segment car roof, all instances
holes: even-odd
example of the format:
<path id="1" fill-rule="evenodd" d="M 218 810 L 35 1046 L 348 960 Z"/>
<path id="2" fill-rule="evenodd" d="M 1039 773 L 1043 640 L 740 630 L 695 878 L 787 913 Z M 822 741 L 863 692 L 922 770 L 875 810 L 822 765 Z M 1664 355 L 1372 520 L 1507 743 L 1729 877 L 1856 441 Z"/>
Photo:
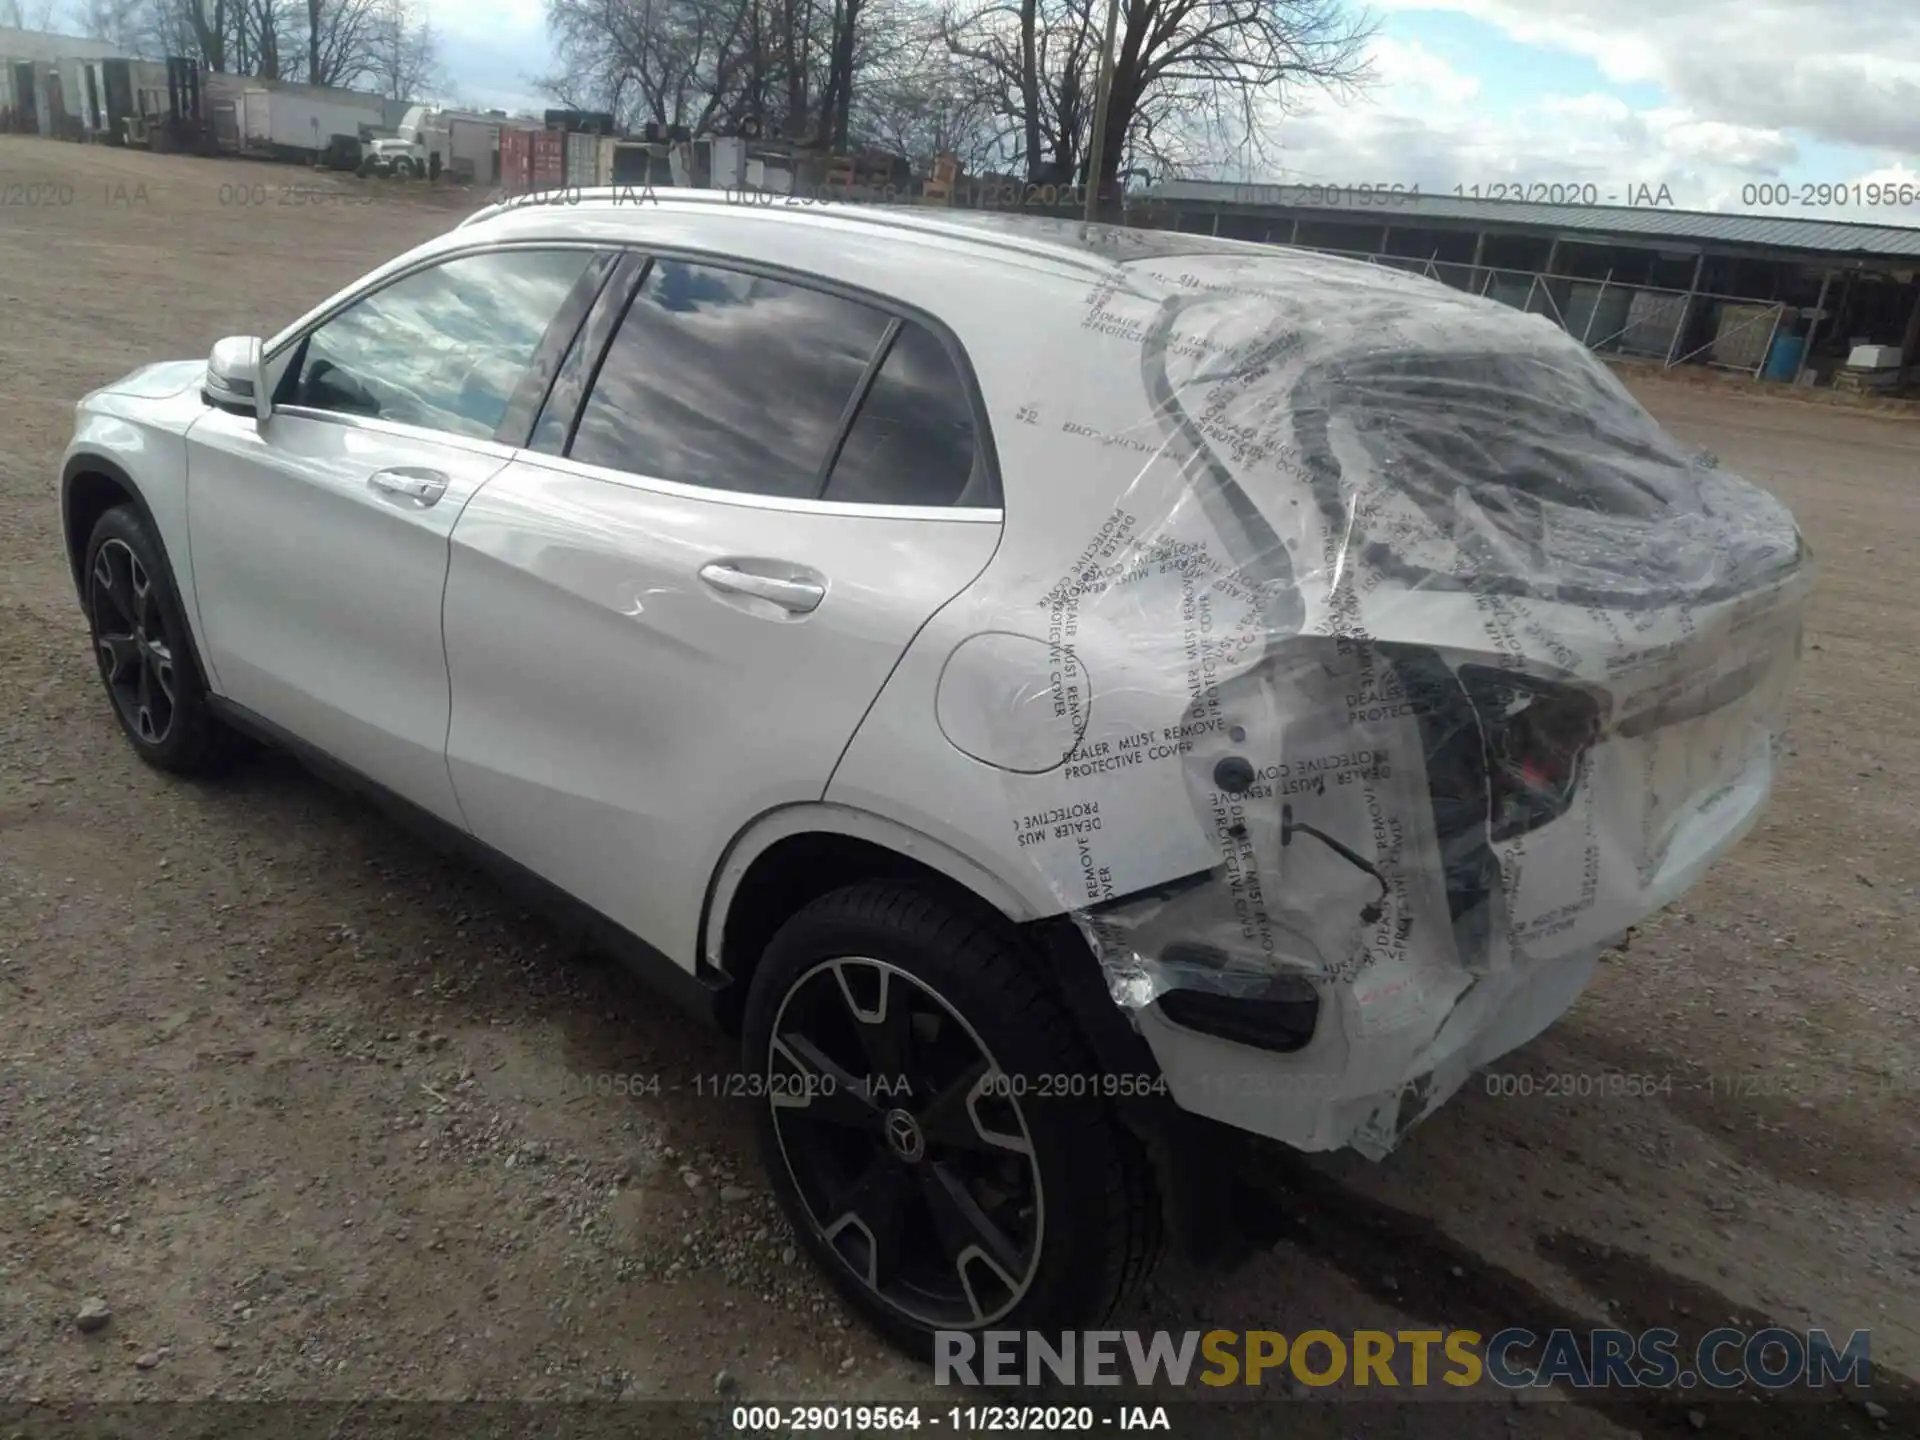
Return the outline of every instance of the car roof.
<path id="1" fill-rule="evenodd" d="M 810 236 L 828 244 L 851 235 L 915 247 L 933 241 L 968 252 L 975 261 L 1021 268 L 1020 261 L 1040 261 L 1069 272 L 1106 274 L 1131 261 L 1198 253 L 1275 256 L 1273 247 L 1169 231 L 1157 231 L 1008 212 L 862 202 L 790 197 L 771 192 L 629 186 L 570 187 L 501 200 L 461 220 L 458 231 L 481 228 L 517 239 L 573 234 L 642 244 L 657 235 L 656 220 L 666 214 L 707 221 L 719 230 L 738 220 L 782 225 L 791 243 Z"/>

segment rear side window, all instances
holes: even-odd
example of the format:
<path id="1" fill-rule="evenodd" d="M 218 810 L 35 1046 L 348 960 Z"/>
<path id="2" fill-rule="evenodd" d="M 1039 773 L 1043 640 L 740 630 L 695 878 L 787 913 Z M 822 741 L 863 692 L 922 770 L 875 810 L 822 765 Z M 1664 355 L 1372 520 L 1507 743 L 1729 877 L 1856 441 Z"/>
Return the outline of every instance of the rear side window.
<path id="1" fill-rule="evenodd" d="M 578 461 L 685 484 L 785 498 L 814 498 L 852 400 L 889 327 L 891 318 L 867 305 L 781 281 L 715 267 L 663 259 L 655 261 L 612 341 L 584 407 L 567 455 Z"/>
<path id="2" fill-rule="evenodd" d="M 937 507 L 998 504 L 998 496 L 987 493 L 990 475 L 983 456 L 967 391 L 951 356 L 938 338 L 914 322 L 904 322 L 857 413 L 832 470 L 823 498 L 833 502 Z"/>

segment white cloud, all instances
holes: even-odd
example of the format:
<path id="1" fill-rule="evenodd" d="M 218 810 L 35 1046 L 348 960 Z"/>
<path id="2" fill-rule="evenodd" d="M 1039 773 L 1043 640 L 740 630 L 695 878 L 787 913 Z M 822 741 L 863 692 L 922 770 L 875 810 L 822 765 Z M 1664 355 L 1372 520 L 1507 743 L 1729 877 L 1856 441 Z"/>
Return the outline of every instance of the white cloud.
<path id="1" fill-rule="evenodd" d="M 1457 69 L 1425 46 L 1382 35 L 1375 39 L 1371 47 L 1371 62 L 1376 81 L 1381 86 L 1392 91 L 1400 104 L 1428 100 L 1449 108 L 1463 106 L 1477 97 L 1481 89 L 1481 80 Z"/>
<path id="2" fill-rule="evenodd" d="M 1589 57 L 1614 83 L 1654 82 L 1699 119 L 1761 129 L 1796 130 L 1821 140 L 1920 156 L 1920 5 L 1911 0 L 1688 0 L 1553 0 L 1551 9 L 1535 0 L 1380 0 L 1387 10 L 1448 10 L 1485 21 L 1517 40 Z"/>
<path id="3" fill-rule="evenodd" d="M 1401 47 L 1381 70 L 1384 82 L 1368 104 L 1317 102 L 1278 123 L 1284 179 L 1340 184 L 1416 183 L 1427 193 L 1483 193 L 1504 183 L 1590 186 L 1599 203 L 1626 203 L 1634 186 L 1669 187 L 1672 203 L 1681 208 L 1710 208 L 1720 196 L 1739 197 L 1741 184 L 1772 178 L 1799 157 L 1795 141 L 1776 127 L 1734 124 L 1675 107 L 1636 110 L 1618 96 L 1602 93 L 1533 96 L 1496 115 L 1481 103 L 1467 75 L 1454 84 L 1424 65 L 1419 47 Z M 1409 77 L 1406 89 L 1389 76 Z"/>
<path id="4" fill-rule="evenodd" d="M 543 49 L 546 29 L 546 0 L 468 0 L 465 4 L 455 3 L 432 4 L 429 13 L 433 26 L 443 31 L 495 39 L 514 33 L 531 32 L 538 37 Z"/>
<path id="5" fill-rule="evenodd" d="M 1728 169 L 1760 175 L 1774 174 L 1797 158 L 1799 148 L 1785 132 L 1773 128 L 1737 125 L 1718 120 L 1701 119 L 1685 111 L 1661 110 L 1645 112 L 1639 117 L 1663 149 L 1673 157 L 1703 167 Z"/>

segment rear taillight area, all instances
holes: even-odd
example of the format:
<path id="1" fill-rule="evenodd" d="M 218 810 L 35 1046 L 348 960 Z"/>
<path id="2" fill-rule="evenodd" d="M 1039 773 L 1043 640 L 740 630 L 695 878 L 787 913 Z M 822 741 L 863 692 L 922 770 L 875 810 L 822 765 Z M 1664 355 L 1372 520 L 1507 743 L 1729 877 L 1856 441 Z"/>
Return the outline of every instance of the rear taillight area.
<path id="1" fill-rule="evenodd" d="M 1604 714 L 1599 698 L 1579 687 L 1485 666 L 1463 665 L 1457 673 L 1461 692 L 1476 714 L 1481 735 L 1489 837 L 1494 843 L 1514 839 L 1556 819 L 1568 811 L 1577 793 L 1588 756 L 1601 733 Z"/>
<path id="2" fill-rule="evenodd" d="M 1577 797 L 1592 754 L 1607 726 L 1607 702 L 1590 690 L 1553 679 L 1479 663 L 1450 664 L 1427 647 L 1381 645 L 1379 651 L 1418 724 L 1448 906 L 1460 954 L 1482 955 L 1492 938 L 1492 899 L 1501 882 L 1501 868 L 1492 846 L 1533 832 L 1566 814 Z"/>

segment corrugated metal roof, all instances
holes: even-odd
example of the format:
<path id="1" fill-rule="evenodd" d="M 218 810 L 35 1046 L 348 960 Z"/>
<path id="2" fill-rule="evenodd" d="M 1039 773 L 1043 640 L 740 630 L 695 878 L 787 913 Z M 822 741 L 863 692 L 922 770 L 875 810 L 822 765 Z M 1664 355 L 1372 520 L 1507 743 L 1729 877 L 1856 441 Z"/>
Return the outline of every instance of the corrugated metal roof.
<path id="1" fill-rule="evenodd" d="M 1414 217 L 1578 231 L 1846 255 L 1920 258 L 1920 227 L 1678 210 L 1653 206 L 1579 206 L 1427 195 L 1398 197 L 1390 202 L 1344 206 L 1302 203 L 1318 187 L 1293 184 L 1243 184 L 1210 181 L 1172 180 L 1148 189 L 1147 199 L 1286 210 L 1292 213 L 1322 215 L 1331 220 L 1363 219 L 1372 223 L 1393 225 Z"/>
<path id="2" fill-rule="evenodd" d="M 81 37 L 0 26 L 0 56 L 12 61 L 28 61 L 47 63 L 68 59 L 93 60 L 121 57 L 127 52 L 107 42 Z"/>

